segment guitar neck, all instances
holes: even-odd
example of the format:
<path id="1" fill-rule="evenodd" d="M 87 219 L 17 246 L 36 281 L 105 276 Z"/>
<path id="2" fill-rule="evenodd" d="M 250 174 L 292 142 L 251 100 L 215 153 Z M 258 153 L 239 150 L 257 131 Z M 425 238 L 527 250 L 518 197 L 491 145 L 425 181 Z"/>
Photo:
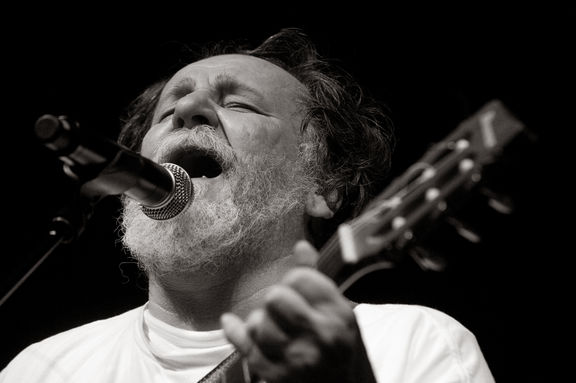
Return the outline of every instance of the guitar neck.
<path id="1" fill-rule="evenodd" d="M 413 165 L 372 200 L 362 213 L 340 226 L 336 234 L 331 237 L 320 250 L 318 269 L 334 280 L 343 292 L 364 275 L 376 270 L 394 268 L 407 252 L 423 267 L 439 270 L 444 267 L 437 259 L 421 259 L 422 251 L 416 257 L 409 251 L 418 239 L 433 226 L 447 217 L 447 211 L 453 214 L 470 199 L 485 175 L 486 168 L 500 160 L 504 148 L 525 130 L 525 126 L 512 115 L 499 100 L 493 100 L 463 122 L 443 140 L 435 144 Z"/>

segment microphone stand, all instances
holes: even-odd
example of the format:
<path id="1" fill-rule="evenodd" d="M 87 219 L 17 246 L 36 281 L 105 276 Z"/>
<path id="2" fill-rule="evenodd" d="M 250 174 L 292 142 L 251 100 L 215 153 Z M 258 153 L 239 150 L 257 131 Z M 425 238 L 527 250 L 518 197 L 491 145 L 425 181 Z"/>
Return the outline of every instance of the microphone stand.
<path id="1" fill-rule="evenodd" d="M 24 256 L 17 266 L 12 269 L 2 273 L 0 308 L 9 298 L 48 257 L 62 244 L 69 244 L 80 236 L 92 215 L 94 207 L 100 200 L 108 194 L 94 187 L 98 182 L 102 166 L 78 166 L 65 157 L 77 147 L 75 139 L 79 127 L 64 116 L 57 117 L 49 115 L 45 115 L 38 119 L 34 130 L 37 138 L 47 147 L 55 152 L 64 163 L 63 170 L 69 177 L 77 182 L 78 187 L 73 198 L 67 205 L 60 209 L 52 219 L 48 231 L 33 251 Z"/>
<path id="2" fill-rule="evenodd" d="M 143 205 L 149 209 L 143 212 L 154 219 L 167 219 L 177 214 L 189 203 L 193 188 L 185 171 L 174 164 L 170 168 L 160 166 L 125 148 L 119 146 L 108 140 L 100 138 L 88 131 L 80 131 L 78 124 L 64 116 L 44 115 L 38 119 L 35 128 L 36 136 L 43 144 L 54 152 L 64 164 L 63 171 L 79 185 L 73 200 L 56 214 L 52 221 L 46 237 L 41 242 L 37 250 L 24 258 L 16 270 L 1 278 L 2 287 L 8 279 L 8 287 L 1 289 L 0 307 L 58 246 L 72 242 L 82 233 L 88 220 L 91 218 L 94 206 L 105 196 L 125 194 L 142 202 L 155 201 L 169 193 L 174 193 L 165 205 L 161 198 L 160 206 L 149 207 L 147 203 Z"/>
<path id="3" fill-rule="evenodd" d="M 59 246 L 73 242 L 81 235 L 93 213 L 94 207 L 104 196 L 91 193 L 82 190 L 78 188 L 77 192 L 72 201 L 57 212 L 53 218 L 45 235 L 33 251 L 25 255 L 21 262 L 2 277 L 2 286 L 0 302 L 0 308 L 12 295 L 30 276 Z"/>

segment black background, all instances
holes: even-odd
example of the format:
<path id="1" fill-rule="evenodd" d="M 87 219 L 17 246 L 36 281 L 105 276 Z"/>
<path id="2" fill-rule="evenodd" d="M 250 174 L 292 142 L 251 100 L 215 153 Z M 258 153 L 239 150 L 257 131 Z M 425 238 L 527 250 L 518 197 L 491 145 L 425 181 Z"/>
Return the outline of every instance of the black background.
<path id="1" fill-rule="evenodd" d="M 539 139 L 510 175 L 510 190 L 518 207 L 514 216 L 480 223 L 488 233 L 484 244 L 463 255 L 449 273 L 436 274 L 413 270 L 372 274 L 352 289 L 356 299 L 426 304 L 447 312 L 473 330 L 498 381 L 538 381 L 557 372 L 562 363 L 558 344 L 568 332 L 562 307 L 571 304 L 564 296 L 569 288 L 570 255 L 560 216 L 570 219 L 563 180 L 571 174 L 562 170 L 570 154 L 560 148 L 574 125 L 569 115 L 569 56 L 573 45 L 564 9 L 508 8 L 486 4 L 477 7 L 440 9 L 413 8 L 400 10 L 368 7 L 305 15 L 298 7 L 264 8 L 251 14 L 244 9 L 189 7 L 184 9 L 155 5 L 160 8 L 126 12 L 113 8 L 60 9 L 53 7 L 9 10 L 3 16 L 15 24 L 3 26 L 4 181 L 4 245 L 0 266 L 4 275 L 22 263 L 26 254 L 38 254 L 51 217 L 69 200 L 75 185 L 63 174 L 58 160 L 37 142 L 33 134 L 34 121 L 44 113 L 69 115 L 106 137 L 116 138 L 121 110 L 138 92 L 176 63 L 183 45 L 240 37 L 256 43 L 283 27 L 303 27 L 317 43 L 322 53 L 339 60 L 375 96 L 389 105 L 397 130 L 398 142 L 392 176 L 399 175 L 433 143 L 438 141 L 488 101 L 499 98 Z M 116 228 L 118 201 L 112 197 L 100 202 L 80 239 L 55 251 L 0 309 L 0 366 L 4 366 L 17 352 L 30 343 L 85 322 L 110 316 L 140 304 L 146 299 L 145 281 L 118 246 Z M 289 17 L 291 11 L 301 16 Z"/>

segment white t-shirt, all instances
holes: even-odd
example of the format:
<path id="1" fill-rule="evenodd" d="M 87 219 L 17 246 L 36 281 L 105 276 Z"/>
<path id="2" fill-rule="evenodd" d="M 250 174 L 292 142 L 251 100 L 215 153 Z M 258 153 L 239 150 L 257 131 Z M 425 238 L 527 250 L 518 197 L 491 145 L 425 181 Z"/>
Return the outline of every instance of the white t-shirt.
<path id="1" fill-rule="evenodd" d="M 0 383 L 80 383 L 150 383 L 197 382 L 221 361 L 233 352 L 233 348 L 226 340 L 222 330 L 201 332 L 185 330 L 173 327 L 151 316 L 144 305 L 114 317 L 89 323 L 53 336 L 29 346 L 13 359 L 0 374 Z M 453 318 L 435 309 L 416 305 L 384 304 L 380 305 L 360 304 L 354 308 L 364 342 L 378 382 L 424 382 L 428 383 L 443 382 L 489 383 L 494 381 L 474 335 Z"/>

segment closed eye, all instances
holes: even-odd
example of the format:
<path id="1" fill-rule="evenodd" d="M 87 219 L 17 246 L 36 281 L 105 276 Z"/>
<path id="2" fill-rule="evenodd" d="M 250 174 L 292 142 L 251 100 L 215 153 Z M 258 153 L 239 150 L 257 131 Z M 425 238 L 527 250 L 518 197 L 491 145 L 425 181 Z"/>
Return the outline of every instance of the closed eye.
<path id="1" fill-rule="evenodd" d="M 174 113 L 174 108 L 170 108 L 164 112 L 159 116 L 158 121 L 159 122 L 163 121 L 164 119 L 170 116 Z"/>
<path id="2" fill-rule="evenodd" d="M 248 112 L 261 113 L 258 109 L 251 105 L 243 103 L 235 102 L 229 102 L 224 105 L 225 108 L 242 112 Z"/>

